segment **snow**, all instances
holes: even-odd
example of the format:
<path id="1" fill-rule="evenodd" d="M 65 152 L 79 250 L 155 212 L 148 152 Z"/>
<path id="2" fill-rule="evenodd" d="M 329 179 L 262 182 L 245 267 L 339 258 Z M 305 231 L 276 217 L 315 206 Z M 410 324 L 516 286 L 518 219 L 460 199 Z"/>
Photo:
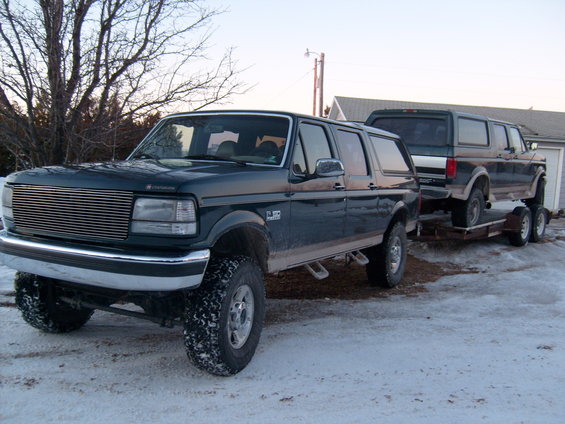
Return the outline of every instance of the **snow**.
<path id="1" fill-rule="evenodd" d="M 552 221 L 545 242 L 514 248 L 503 238 L 471 243 L 411 243 L 410 252 L 423 260 L 459 266 L 462 272 L 424 285 L 426 290 L 417 294 L 357 301 L 341 300 L 268 300 L 266 324 L 258 350 L 250 365 L 235 377 L 221 378 L 202 373 L 189 364 L 183 349 L 180 329 L 165 329 L 141 320 L 99 312 L 79 331 L 64 335 L 43 334 L 24 323 L 15 307 L 0 306 L 0 423 L 44 422 L 71 423 L 117 423 L 128 422 L 177 423 L 186 422 L 209 423 L 239 422 L 252 423 L 300 422 L 309 423 L 516 423 L 563 424 L 565 414 L 565 219 Z M 0 302 L 13 302 L 12 285 L 13 271 L 0 266 Z"/>

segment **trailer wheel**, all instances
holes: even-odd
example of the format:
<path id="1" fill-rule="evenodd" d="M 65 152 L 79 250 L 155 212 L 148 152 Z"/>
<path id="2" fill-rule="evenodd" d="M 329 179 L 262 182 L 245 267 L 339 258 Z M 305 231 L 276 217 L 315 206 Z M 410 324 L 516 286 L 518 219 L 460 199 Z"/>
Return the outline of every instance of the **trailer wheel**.
<path id="1" fill-rule="evenodd" d="M 474 187 L 471 192 L 468 199 L 464 201 L 458 201 L 451 213 L 452 221 L 453 225 L 457 227 L 461 227 L 465 228 L 472 227 L 480 223 L 483 214 L 485 209 L 485 202 L 484 195 L 481 189 Z"/>
<path id="2" fill-rule="evenodd" d="M 211 259 L 202 284 L 195 292 L 186 294 L 186 304 L 184 334 L 184 343 L 188 357 L 197 367 L 214 375 L 227 376 L 235 374 L 243 369 L 252 359 L 259 341 L 263 324 L 265 308 L 265 292 L 261 268 L 249 258 L 245 256 L 228 257 Z"/>
<path id="3" fill-rule="evenodd" d="M 511 214 L 516 215 L 519 219 L 519 232 L 509 233 L 509 240 L 512 245 L 517 246 L 523 246 L 527 244 L 530 237 L 531 232 L 532 228 L 532 215 L 530 211 L 527 207 L 520 206 L 515 208 Z"/>
<path id="4" fill-rule="evenodd" d="M 18 272 L 16 274 L 14 283 L 16 292 L 15 301 L 17 307 L 20 311 L 24 320 L 30 325 L 45 332 L 52 333 L 64 333 L 79 329 L 89 320 L 93 313 L 92 309 L 74 309 L 67 305 L 58 301 L 56 291 L 51 279 L 28 273 Z"/>
<path id="5" fill-rule="evenodd" d="M 544 237 L 547 224 L 548 220 L 548 216 L 547 211 L 542 204 L 537 204 L 530 207 L 532 218 L 532 225 L 531 234 L 529 240 L 532 242 L 537 242 L 541 241 Z"/>
<path id="6" fill-rule="evenodd" d="M 404 225 L 400 222 L 396 222 L 386 234 L 382 244 L 370 248 L 365 251 L 370 262 L 366 266 L 366 272 L 370 285 L 391 288 L 396 286 L 402 279 L 406 265 L 407 249 L 407 239 Z"/>

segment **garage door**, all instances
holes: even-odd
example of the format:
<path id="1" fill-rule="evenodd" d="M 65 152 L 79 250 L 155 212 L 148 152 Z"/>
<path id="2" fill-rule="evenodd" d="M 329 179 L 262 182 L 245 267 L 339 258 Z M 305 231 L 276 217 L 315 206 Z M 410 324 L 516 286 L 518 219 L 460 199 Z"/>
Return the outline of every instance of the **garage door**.
<path id="1" fill-rule="evenodd" d="M 563 175 L 563 161 L 564 149 L 557 147 L 547 147 L 539 147 L 538 152 L 546 157 L 547 163 L 547 182 L 546 186 L 544 206 L 551 210 L 555 210 L 559 209 L 559 196 Z"/>

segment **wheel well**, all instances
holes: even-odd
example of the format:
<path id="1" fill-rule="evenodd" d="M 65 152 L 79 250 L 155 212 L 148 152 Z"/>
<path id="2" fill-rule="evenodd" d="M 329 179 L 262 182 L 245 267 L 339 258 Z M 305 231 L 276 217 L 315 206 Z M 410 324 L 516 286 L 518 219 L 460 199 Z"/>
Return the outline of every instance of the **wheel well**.
<path id="1" fill-rule="evenodd" d="M 396 211 L 391 220 L 388 226 L 387 231 L 388 232 L 397 222 L 401 222 L 404 226 L 405 224 L 406 226 L 408 213 L 405 209 L 398 209 L 400 210 Z"/>
<path id="2" fill-rule="evenodd" d="M 473 185 L 474 188 L 479 188 L 482 192 L 485 198 L 488 199 L 489 196 L 490 184 L 489 180 L 487 176 L 483 175 L 483 176 L 478 177 L 474 184 Z"/>
<path id="3" fill-rule="evenodd" d="M 261 267 L 262 271 L 266 273 L 268 269 L 268 254 L 269 256 L 268 241 L 266 235 L 260 230 L 248 225 L 231 230 L 224 234 L 217 240 L 212 249 L 212 254 L 221 256 L 240 255 L 244 255 L 251 258 Z"/>

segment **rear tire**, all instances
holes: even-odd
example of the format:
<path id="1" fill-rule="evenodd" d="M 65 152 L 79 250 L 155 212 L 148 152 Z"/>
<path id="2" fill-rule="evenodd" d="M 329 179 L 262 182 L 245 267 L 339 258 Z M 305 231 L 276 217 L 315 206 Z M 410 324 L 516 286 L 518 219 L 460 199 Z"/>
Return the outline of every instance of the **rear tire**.
<path id="1" fill-rule="evenodd" d="M 259 341 L 263 325 L 265 309 L 265 292 L 262 273 L 258 265 L 249 258 L 244 256 L 227 257 L 211 259 L 201 286 L 194 292 L 187 293 L 184 332 L 184 342 L 187 354 L 192 363 L 199 368 L 214 375 L 227 376 L 235 374 L 243 369 L 252 359 Z"/>
<path id="2" fill-rule="evenodd" d="M 366 266 L 366 272 L 370 285 L 388 288 L 394 288 L 402 279 L 406 265 L 407 249 L 407 239 L 404 225 L 400 222 L 396 222 L 386 234 L 382 244 L 373 247 L 365 251 L 370 262 Z"/>
<path id="3" fill-rule="evenodd" d="M 530 237 L 531 232 L 532 228 L 532 215 L 529 208 L 525 207 L 521 206 L 522 207 L 517 207 L 513 210 L 512 214 L 519 217 L 519 232 L 509 233 L 509 240 L 511 244 L 518 247 L 523 246 L 527 244 Z"/>
<path id="4" fill-rule="evenodd" d="M 481 189 L 475 187 L 472 190 L 467 200 L 463 201 L 458 201 L 451 213 L 452 222 L 454 226 L 466 228 L 478 225 L 481 221 L 485 208 L 485 200 L 484 195 Z"/>
<path id="5" fill-rule="evenodd" d="M 52 333 L 64 333 L 76 330 L 80 328 L 89 320 L 93 313 L 92 309 L 74 309 L 57 299 L 57 289 L 54 284 L 54 280 L 29 273 L 17 272 L 15 278 L 15 302 L 17 307 L 20 311 L 24 320 L 30 325 L 45 332 Z"/>
<path id="6" fill-rule="evenodd" d="M 546 209 L 540 204 L 535 204 L 530 209 L 532 217 L 532 226 L 529 241 L 533 242 L 537 242 L 541 241 L 544 237 L 546 228 L 548 221 L 548 214 Z"/>

